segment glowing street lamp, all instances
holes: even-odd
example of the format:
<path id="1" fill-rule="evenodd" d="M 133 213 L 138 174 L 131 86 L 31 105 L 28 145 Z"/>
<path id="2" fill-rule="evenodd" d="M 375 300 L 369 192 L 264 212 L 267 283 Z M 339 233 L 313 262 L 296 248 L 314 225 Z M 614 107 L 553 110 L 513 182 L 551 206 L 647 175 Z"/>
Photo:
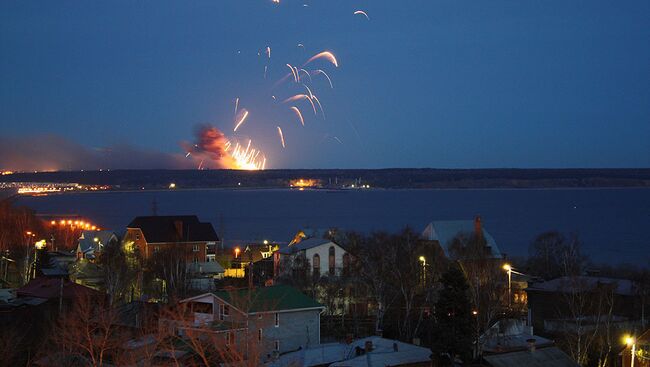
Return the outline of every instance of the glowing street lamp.
<path id="1" fill-rule="evenodd" d="M 513 270 L 511 265 L 507 263 L 503 265 L 503 269 L 507 272 L 508 276 L 508 305 L 509 309 L 511 307 L 512 291 L 511 286 L 512 272 Z"/>
<path id="2" fill-rule="evenodd" d="M 235 258 L 238 258 L 241 250 L 240 249 L 239 247 L 236 247 L 234 251 L 235 253 Z"/>
<path id="3" fill-rule="evenodd" d="M 423 256 L 419 256 L 419 259 L 418 259 L 422 264 L 422 273 L 423 283 L 426 284 L 426 258 Z"/>
<path id="4" fill-rule="evenodd" d="M 635 363 L 636 344 L 636 340 L 633 336 L 627 335 L 626 335 L 624 339 L 625 343 L 627 346 L 631 347 L 631 363 L 630 367 L 634 367 Z"/>

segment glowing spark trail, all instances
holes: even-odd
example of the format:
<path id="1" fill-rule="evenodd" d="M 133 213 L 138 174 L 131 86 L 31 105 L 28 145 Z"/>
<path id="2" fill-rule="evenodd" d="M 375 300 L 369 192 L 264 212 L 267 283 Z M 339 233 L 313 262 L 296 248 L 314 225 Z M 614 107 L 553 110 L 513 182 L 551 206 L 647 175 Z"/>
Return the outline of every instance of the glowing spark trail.
<path id="1" fill-rule="evenodd" d="M 294 106 L 291 107 L 291 108 L 295 113 L 299 119 L 303 127 L 304 125 L 305 127 L 304 120 L 302 114 L 298 108 Z"/>
<path id="2" fill-rule="evenodd" d="M 282 147 L 285 148 L 285 143 L 282 130 L 280 126 L 277 126 L 278 133 L 281 140 Z"/>
<path id="3" fill-rule="evenodd" d="M 324 51 L 320 53 L 315 55 L 308 60 L 304 65 L 308 64 L 313 61 L 318 59 L 323 58 L 329 61 L 336 67 L 338 67 L 338 62 L 334 55 L 330 52 L 328 51 Z"/>
<path id="4" fill-rule="evenodd" d="M 320 69 L 318 69 L 313 71 L 314 74 L 321 74 L 325 76 L 328 81 L 330 85 L 331 89 L 333 89 L 333 85 L 331 80 L 328 74 L 324 71 Z"/>
<path id="5" fill-rule="evenodd" d="M 304 84 L 303 83 L 303 87 L 306 88 L 306 89 L 309 94 L 309 96 L 313 98 L 313 94 L 310 88 Z"/>
<path id="6" fill-rule="evenodd" d="M 369 19 L 370 21 L 369 17 L 366 12 L 361 10 L 358 10 L 353 13 L 355 15 L 362 15 L 366 17 L 368 21 Z"/>
<path id="7" fill-rule="evenodd" d="M 236 132 L 239 127 L 243 124 L 247 117 L 249 113 L 248 112 L 246 109 L 242 109 L 243 112 L 241 117 L 235 127 L 233 131 Z"/>
<path id="8" fill-rule="evenodd" d="M 305 73 L 305 74 L 309 79 L 309 80 L 311 84 L 312 80 L 311 76 L 307 70 L 301 68 L 300 70 L 299 68 L 299 72 L 301 72 L 301 71 Z"/>
<path id="9" fill-rule="evenodd" d="M 266 48 L 266 52 L 269 60 L 271 57 L 271 49 L 268 45 Z"/>
<path id="10" fill-rule="evenodd" d="M 320 109 L 324 120 L 326 119 L 325 116 L 324 110 L 319 100 L 316 95 L 312 95 L 312 99 L 317 103 Z"/>
<path id="11" fill-rule="evenodd" d="M 236 116 L 237 114 L 239 101 L 239 97 L 237 97 L 235 101 L 234 115 Z"/>
<path id="12" fill-rule="evenodd" d="M 309 98 L 307 95 L 303 94 L 298 94 L 284 100 L 282 103 L 286 103 L 298 100 L 301 100 Z"/>
<path id="13" fill-rule="evenodd" d="M 298 78 L 294 69 L 290 64 L 286 64 L 286 66 L 290 68 L 292 74 L 290 75 L 293 75 L 294 81 L 295 82 L 297 83 L 298 82 Z"/>

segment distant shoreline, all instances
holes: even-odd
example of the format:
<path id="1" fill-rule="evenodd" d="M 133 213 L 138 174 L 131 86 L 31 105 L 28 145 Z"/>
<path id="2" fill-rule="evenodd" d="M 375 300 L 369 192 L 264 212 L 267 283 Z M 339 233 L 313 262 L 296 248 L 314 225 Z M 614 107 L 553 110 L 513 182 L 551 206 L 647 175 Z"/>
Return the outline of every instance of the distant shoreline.
<path id="1" fill-rule="evenodd" d="M 454 190 L 463 189 L 540 189 L 605 188 L 650 188 L 650 169 L 638 169 L 304 169 L 249 171 L 225 170 L 138 170 L 34 172 L 8 174 L 0 177 L 0 182 L 75 183 L 86 185 L 107 185 L 111 187 L 110 192 L 159 191 L 167 191 L 170 184 L 174 183 L 178 190 L 209 190 L 216 189 L 239 190 L 262 190 L 289 189 L 292 180 L 309 179 L 316 181 L 318 187 L 307 188 L 313 190 L 333 190 L 426 189 Z M 356 189 L 362 185 L 369 185 L 370 189 Z"/>

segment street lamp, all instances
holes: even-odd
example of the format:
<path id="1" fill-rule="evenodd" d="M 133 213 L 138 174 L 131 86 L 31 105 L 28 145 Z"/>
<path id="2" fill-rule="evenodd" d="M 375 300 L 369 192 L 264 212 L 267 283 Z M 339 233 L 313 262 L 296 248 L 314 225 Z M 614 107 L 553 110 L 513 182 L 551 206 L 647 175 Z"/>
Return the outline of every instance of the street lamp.
<path id="1" fill-rule="evenodd" d="M 624 339 L 626 345 L 630 347 L 631 347 L 631 362 L 630 367 L 634 367 L 635 363 L 636 342 L 635 338 L 629 335 L 627 335 Z"/>
<path id="2" fill-rule="evenodd" d="M 503 265 L 503 269 L 507 271 L 508 277 L 508 305 L 509 309 L 511 307 L 512 291 L 511 284 L 512 276 L 512 272 L 513 270 L 511 265 L 507 263 Z"/>
<path id="3" fill-rule="evenodd" d="M 426 258 L 423 256 L 419 256 L 419 260 L 422 264 L 422 276 L 423 284 L 426 284 Z"/>

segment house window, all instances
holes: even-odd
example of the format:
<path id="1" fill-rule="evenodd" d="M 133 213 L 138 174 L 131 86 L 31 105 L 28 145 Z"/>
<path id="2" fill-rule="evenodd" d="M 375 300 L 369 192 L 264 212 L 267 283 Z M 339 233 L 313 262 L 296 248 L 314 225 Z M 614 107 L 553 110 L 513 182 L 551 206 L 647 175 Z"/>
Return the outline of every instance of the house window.
<path id="1" fill-rule="evenodd" d="M 160 247 L 158 246 L 154 246 L 153 251 L 154 253 L 158 253 L 160 251 Z"/>
<path id="2" fill-rule="evenodd" d="M 261 343 L 263 336 L 263 331 L 260 327 L 260 329 L 258 329 L 258 341 L 260 341 Z"/>
<path id="3" fill-rule="evenodd" d="M 349 275 L 350 271 L 350 264 L 351 266 L 350 255 L 347 253 L 346 252 L 343 256 L 342 261 L 343 259 L 343 271 L 344 275 Z"/>
<path id="4" fill-rule="evenodd" d="M 224 312 L 225 312 L 223 303 L 222 305 L 221 303 L 219 306 L 219 318 L 222 322 L 224 320 L 224 316 L 225 316 Z"/>
<path id="5" fill-rule="evenodd" d="M 140 234 L 138 233 L 136 233 L 135 238 L 136 241 L 140 240 Z"/>
<path id="6" fill-rule="evenodd" d="M 320 274 L 320 256 L 317 254 L 315 254 L 314 253 L 312 262 L 314 274 Z"/>
<path id="7" fill-rule="evenodd" d="M 197 244 L 193 245 L 193 252 L 199 252 L 199 245 L 195 245 Z"/>
<path id="8" fill-rule="evenodd" d="M 276 351 L 280 351 L 280 342 L 279 340 L 275 340 L 274 345 L 275 352 Z"/>
<path id="9" fill-rule="evenodd" d="M 280 314 L 276 312 L 275 315 L 275 327 L 279 327 L 280 319 Z"/>
<path id="10" fill-rule="evenodd" d="M 329 256 L 328 260 L 329 272 L 330 275 L 334 275 L 335 271 L 335 250 L 334 246 L 330 246 L 329 251 Z"/>
<path id="11" fill-rule="evenodd" d="M 198 259 L 195 255 L 193 258 L 193 263 L 196 263 L 194 264 L 198 263 Z"/>
<path id="12" fill-rule="evenodd" d="M 226 334 L 226 338 L 225 339 L 226 345 L 230 345 L 231 343 L 231 334 L 232 334 L 231 332 L 227 332 Z"/>
<path id="13" fill-rule="evenodd" d="M 230 314 L 230 310 L 229 305 L 223 305 L 223 311 L 225 316 L 229 316 Z"/>

